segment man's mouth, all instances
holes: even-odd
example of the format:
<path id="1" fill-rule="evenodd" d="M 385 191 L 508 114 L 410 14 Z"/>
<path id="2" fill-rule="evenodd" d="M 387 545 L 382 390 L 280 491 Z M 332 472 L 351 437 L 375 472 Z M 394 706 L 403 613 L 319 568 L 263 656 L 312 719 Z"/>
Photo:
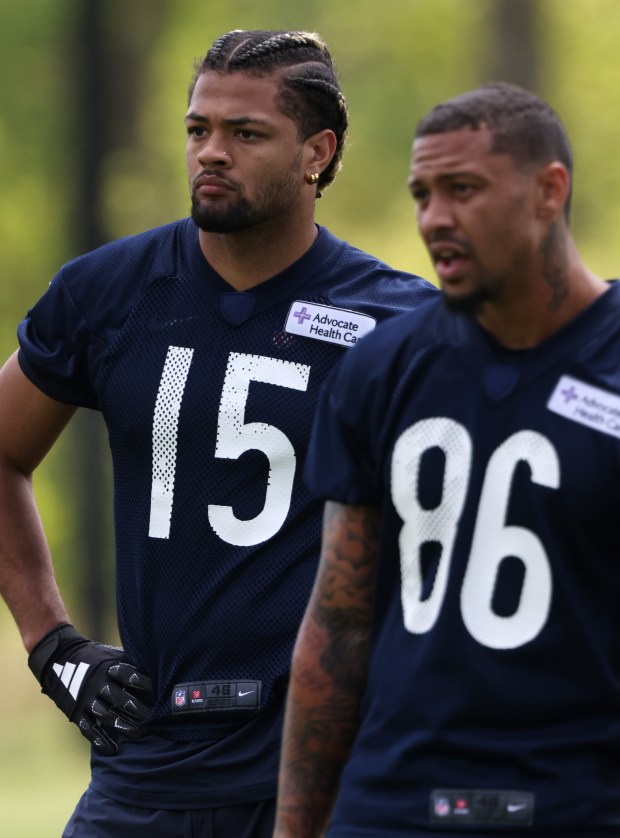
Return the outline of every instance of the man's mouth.
<path id="1" fill-rule="evenodd" d="M 438 246 L 436 245 L 431 248 L 431 253 L 438 276 L 443 280 L 449 281 L 459 277 L 470 260 L 468 255 L 463 248 L 442 245 Z"/>
<path id="2" fill-rule="evenodd" d="M 232 190 L 232 186 L 223 178 L 217 175 L 209 174 L 202 174 L 194 181 L 194 191 L 199 194 L 212 195 L 222 194 Z"/>

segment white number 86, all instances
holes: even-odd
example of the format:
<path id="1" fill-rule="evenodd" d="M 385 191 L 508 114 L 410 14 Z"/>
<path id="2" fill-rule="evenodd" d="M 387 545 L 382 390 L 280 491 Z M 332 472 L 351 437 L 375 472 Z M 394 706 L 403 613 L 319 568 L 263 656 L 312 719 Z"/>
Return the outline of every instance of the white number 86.
<path id="1" fill-rule="evenodd" d="M 552 579 L 548 558 L 540 539 L 528 529 L 504 524 L 515 467 L 525 461 L 530 467 L 532 482 L 553 489 L 559 488 L 560 470 L 557 454 L 549 440 L 535 431 L 525 430 L 513 435 L 495 450 L 488 463 L 479 501 L 477 517 L 460 599 L 463 620 L 470 634 L 481 644 L 498 650 L 519 647 L 535 638 L 546 623 L 552 597 Z M 412 633 L 419 634 L 429 631 L 437 620 L 444 599 L 458 524 L 465 501 L 471 468 L 472 442 L 465 427 L 449 418 L 431 418 L 417 423 L 403 432 L 395 445 L 391 471 L 392 500 L 403 524 L 399 537 L 401 564 L 401 595 L 405 627 Z M 525 572 L 518 606 L 512 615 L 502 616 L 493 611 L 493 596 L 500 564 L 508 556 L 516 557 L 523 562 Z M 418 479 L 422 454 L 436 446 L 446 455 L 441 503 L 433 509 L 423 509 L 418 498 Z M 440 543 L 441 554 L 431 592 L 423 600 L 420 546 L 429 541 Z"/>

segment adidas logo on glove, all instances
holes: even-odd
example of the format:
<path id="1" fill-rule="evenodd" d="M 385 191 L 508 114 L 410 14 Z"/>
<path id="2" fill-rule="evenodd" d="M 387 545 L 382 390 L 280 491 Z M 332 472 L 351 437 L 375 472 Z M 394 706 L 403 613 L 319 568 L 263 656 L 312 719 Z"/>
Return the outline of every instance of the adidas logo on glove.
<path id="1" fill-rule="evenodd" d="M 91 666 L 83 661 L 77 665 L 68 662 L 63 665 L 54 663 L 53 670 L 60 679 L 63 684 L 68 690 L 71 696 L 76 699 L 86 673 Z"/>

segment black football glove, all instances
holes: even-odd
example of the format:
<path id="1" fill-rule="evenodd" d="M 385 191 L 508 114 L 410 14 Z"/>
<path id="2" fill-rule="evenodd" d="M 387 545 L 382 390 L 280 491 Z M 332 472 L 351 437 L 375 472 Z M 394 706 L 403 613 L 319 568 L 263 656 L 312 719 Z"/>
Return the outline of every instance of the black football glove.
<path id="1" fill-rule="evenodd" d="M 151 709 L 148 703 L 152 698 L 150 679 L 127 662 L 122 649 L 101 644 L 84 638 L 69 624 L 61 624 L 42 638 L 29 654 L 28 665 L 41 685 L 43 693 L 49 696 L 69 719 L 92 744 L 95 750 L 102 755 L 113 755 L 118 748 L 111 733 L 119 733 L 132 739 L 139 739 L 146 733 L 141 725 Z"/>

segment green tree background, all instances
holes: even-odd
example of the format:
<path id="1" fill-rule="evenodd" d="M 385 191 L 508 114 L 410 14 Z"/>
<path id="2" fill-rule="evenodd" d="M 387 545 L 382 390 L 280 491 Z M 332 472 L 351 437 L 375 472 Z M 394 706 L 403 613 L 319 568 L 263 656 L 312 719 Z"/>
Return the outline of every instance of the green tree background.
<path id="1" fill-rule="evenodd" d="M 318 206 L 318 220 L 342 237 L 398 266 L 433 278 L 433 272 L 415 230 L 413 208 L 406 187 L 412 131 L 418 118 L 438 101 L 486 80 L 502 77 L 528 84 L 553 104 L 567 124 L 576 157 L 573 223 L 576 238 L 589 268 L 606 277 L 615 277 L 620 259 L 620 168 L 618 164 L 620 65 L 616 57 L 620 40 L 619 0 L 313 0 L 298 5 L 287 0 L 65 0 L 0 1 L 0 357 L 5 358 L 16 348 L 15 327 L 62 263 L 81 251 L 83 216 L 93 212 L 99 237 L 106 239 L 131 234 L 187 214 L 189 205 L 183 154 L 186 93 L 193 63 L 219 34 L 232 28 L 306 29 L 320 32 L 335 57 L 350 107 L 351 125 L 343 169 Z M 88 746 L 39 692 L 29 672 L 16 628 L 3 604 L 0 608 L 0 658 L 5 676 L 0 698 L 0 833 L 14 838 L 58 835 L 88 777 Z M 79 627 L 102 626 L 84 594 L 94 554 L 98 551 L 104 640 L 115 640 L 109 477 L 104 448 L 85 453 L 82 419 L 76 420 L 36 475 L 35 485 L 66 600 Z M 94 70 L 90 88 L 85 89 L 84 62 Z M 98 545 L 89 544 L 86 532 L 96 528 Z M 97 10 L 96 29 L 83 18 Z"/>

